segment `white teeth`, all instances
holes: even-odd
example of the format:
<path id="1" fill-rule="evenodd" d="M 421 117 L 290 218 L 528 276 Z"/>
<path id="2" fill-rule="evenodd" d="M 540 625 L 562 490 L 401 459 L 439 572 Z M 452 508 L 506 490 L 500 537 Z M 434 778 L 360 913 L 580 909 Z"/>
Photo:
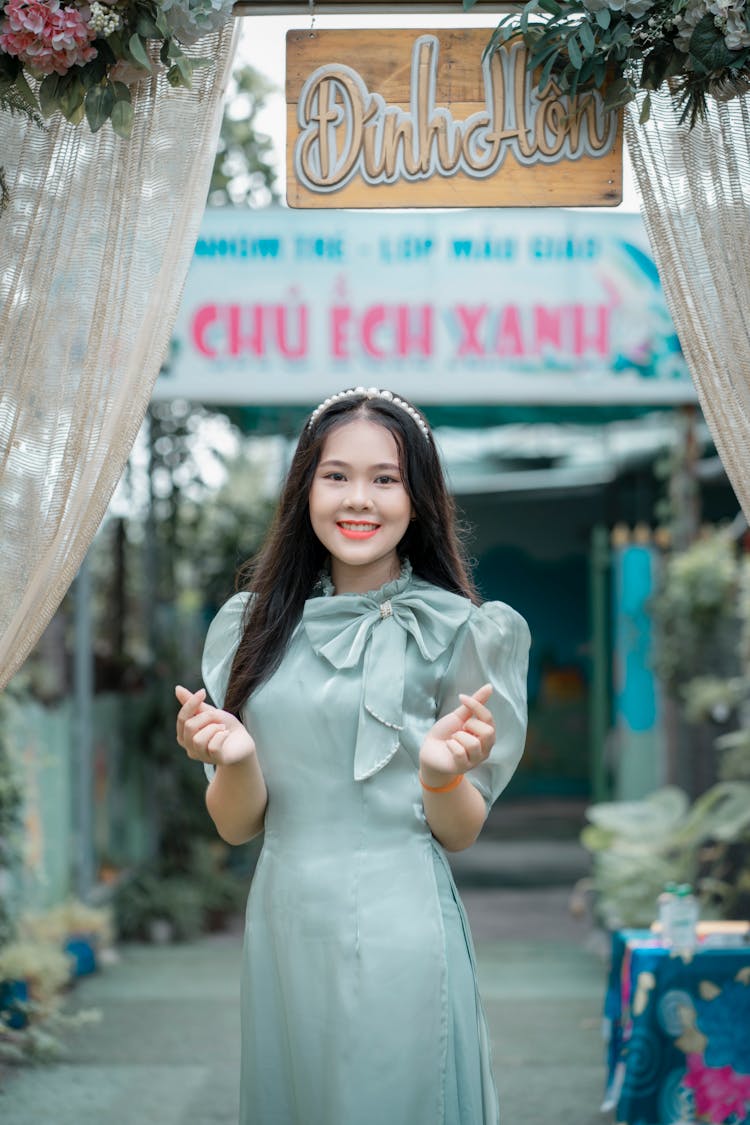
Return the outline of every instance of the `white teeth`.
<path id="1" fill-rule="evenodd" d="M 375 530 L 379 525 L 370 523 L 360 523 L 340 521 L 340 526 L 349 530 Z"/>

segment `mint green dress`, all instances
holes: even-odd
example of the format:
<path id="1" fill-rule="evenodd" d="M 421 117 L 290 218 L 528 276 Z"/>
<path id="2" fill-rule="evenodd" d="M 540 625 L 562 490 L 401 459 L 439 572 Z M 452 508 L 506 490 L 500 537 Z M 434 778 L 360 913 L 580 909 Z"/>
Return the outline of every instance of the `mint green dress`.
<path id="1" fill-rule="evenodd" d="M 466 917 L 444 853 L 426 823 L 418 774 L 419 748 L 436 718 L 459 705 L 458 695 L 492 681 L 497 740 L 489 759 L 466 776 L 490 805 L 510 780 L 522 753 L 526 726 L 525 691 L 529 638 L 527 624 L 512 608 L 497 602 L 476 606 L 413 575 L 407 561 L 398 579 L 371 593 L 334 595 L 330 582 L 308 600 L 278 670 L 248 699 L 241 716 L 254 738 L 269 793 L 263 845 L 248 897 L 241 990 L 242 1047 L 240 1125 L 496 1125 L 499 1118 L 487 1029 L 477 987 L 474 951 Z M 237 594 L 223 606 L 209 628 L 203 658 L 203 679 L 214 702 L 221 706 L 248 594 Z"/>

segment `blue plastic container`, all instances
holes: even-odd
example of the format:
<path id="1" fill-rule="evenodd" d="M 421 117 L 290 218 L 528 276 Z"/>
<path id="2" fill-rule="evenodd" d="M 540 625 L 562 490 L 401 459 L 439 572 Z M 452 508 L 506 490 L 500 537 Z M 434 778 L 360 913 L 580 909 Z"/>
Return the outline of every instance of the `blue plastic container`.
<path id="1" fill-rule="evenodd" d="M 96 955 L 94 947 L 88 939 L 82 936 L 75 936 L 68 940 L 64 948 L 65 952 L 73 957 L 75 962 L 73 973 L 74 977 L 82 977 L 96 972 L 97 967 Z"/>
<path id="2" fill-rule="evenodd" d="M 15 1030 L 20 1030 L 27 1026 L 28 1020 L 26 1008 L 29 999 L 27 982 L 23 980 L 13 980 L 0 982 L 0 1019 L 9 1027 Z"/>

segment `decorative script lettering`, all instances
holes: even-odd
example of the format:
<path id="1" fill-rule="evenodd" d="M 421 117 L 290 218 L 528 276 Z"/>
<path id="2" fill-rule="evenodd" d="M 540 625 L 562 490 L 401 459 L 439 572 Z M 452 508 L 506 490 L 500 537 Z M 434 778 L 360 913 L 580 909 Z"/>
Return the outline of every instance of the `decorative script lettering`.
<path id="1" fill-rule="evenodd" d="M 451 176 L 459 172 L 478 180 L 498 172 L 509 154 L 520 164 L 552 163 L 589 156 L 601 157 L 613 150 L 618 124 L 616 114 L 606 111 L 598 91 L 575 97 L 563 96 L 554 81 L 537 94 L 526 71 L 524 46 L 519 41 L 500 48 L 481 62 L 486 107 L 463 120 L 455 120 L 449 109 L 435 103 L 440 42 L 435 35 L 421 35 L 414 43 L 411 64 L 409 109 L 387 104 L 380 93 L 370 92 L 360 74 L 350 66 L 335 63 L 317 68 L 306 80 L 300 94 L 297 114 L 300 131 L 294 150 L 295 171 L 298 181 L 314 193 L 336 192 L 357 175 L 371 185 Z"/>

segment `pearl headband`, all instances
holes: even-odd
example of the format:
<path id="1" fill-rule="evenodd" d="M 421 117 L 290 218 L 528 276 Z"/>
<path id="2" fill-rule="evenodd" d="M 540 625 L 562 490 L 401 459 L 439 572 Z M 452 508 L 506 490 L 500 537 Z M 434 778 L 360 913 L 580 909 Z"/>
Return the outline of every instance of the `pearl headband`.
<path id="1" fill-rule="evenodd" d="M 307 424 L 307 429 L 312 428 L 318 417 L 334 403 L 353 396 L 362 396 L 366 399 L 380 399 L 390 402 L 404 410 L 412 419 L 419 428 L 429 443 L 430 433 L 428 426 L 419 413 L 412 405 L 387 390 L 381 390 L 375 387 L 365 388 L 361 386 L 339 392 L 324 400 L 312 413 Z"/>

